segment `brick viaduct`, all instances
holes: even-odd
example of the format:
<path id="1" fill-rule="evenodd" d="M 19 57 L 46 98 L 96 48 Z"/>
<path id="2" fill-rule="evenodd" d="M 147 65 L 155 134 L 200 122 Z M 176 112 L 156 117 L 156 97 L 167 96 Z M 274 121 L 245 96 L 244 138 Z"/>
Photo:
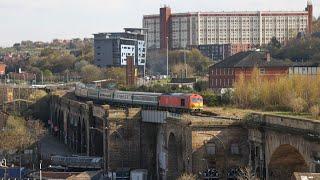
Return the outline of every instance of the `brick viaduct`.
<path id="1" fill-rule="evenodd" d="M 151 179 L 174 179 L 184 172 L 197 174 L 209 168 L 214 168 L 218 170 L 221 176 L 225 178 L 234 168 L 248 166 L 262 179 L 289 179 L 293 171 L 320 172 L 320 168 L 316 161 L 320 159 L 320 122 L 316 121 L 290 118 L 265 114 L 252 114 L 244 120 L 228 119 L 213 117 L 198 117 L 187 115 L 176 117 L 166 117 L 164 122 L 158 123 L 146 122 L 142 117 L 141 109 L 110 109 L 108 120 L 109 124 L 108 137 L 108 169 L 113 170 L 120 167 L 141 168 L 147 169 Z M 52 95 L 50 99 L 50 120 L 51 132 L 72 150 L 77 153 L 85 155 L 98 156 L 103 156 L 102 133 L 91 128 L 102 128 L 101 119 L 94 116 L 92 102 L 80 102 L 66 98 Z"/>

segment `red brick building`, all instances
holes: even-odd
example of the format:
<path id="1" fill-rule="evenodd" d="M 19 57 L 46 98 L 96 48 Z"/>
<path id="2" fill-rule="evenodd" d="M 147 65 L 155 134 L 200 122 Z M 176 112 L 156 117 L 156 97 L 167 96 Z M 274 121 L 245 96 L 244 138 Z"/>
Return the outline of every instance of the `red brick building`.
<path id="1" fill-rule="evenodd" d="M 254 68 L 256 68 L 260 71 L 260 75 L 266 78 L 271 80 L 281 76 L 294 75 L 316 75 L 320 74 L 320 70 L 319 63 L 309 62 L 293 62 L 290 60 L 286 60 L 276 59 L 272 58 L 268 52 L 253 51 L 243 52 L 234 55 L 220 62 L 209 67 L 209 88 L 214 89 L 228 88 L 232 88 L 235 81 L 239 79 L 242 74 L 245 79 L 250 79 L 253 72 Z"/>

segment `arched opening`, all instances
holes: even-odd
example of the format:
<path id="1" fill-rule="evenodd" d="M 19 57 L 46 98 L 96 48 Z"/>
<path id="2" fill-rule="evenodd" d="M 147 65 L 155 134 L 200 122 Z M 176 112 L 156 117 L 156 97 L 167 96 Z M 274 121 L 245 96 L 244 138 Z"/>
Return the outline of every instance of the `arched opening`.
<path id="1" fill-rule="evenodd" d="M 81 129 L 82 131 L 81 127 L 82 129 L 81 125 L 81 121 L 80 117 L 78 117 L 77 124 L 76 139 L 77 137 L 76 144 L 76 148 L 78 153 L 82 153 L 81 150 L 82 145 L 81 140 Z"/>
<path id="2" fill-rule="evenodd" d="M 84 118 L 82 118 L 81 125 L 81 143 L 80 141 L 81 147 L 81 153 L 87 153 L 87 146 L 86 131 L 86 124 Z"/>
<path id="3" fill-rule="evenodd" d="M 269 170 L 269 179 L 272 180 L 282 180 L 291 179 L 293 172 L 308 172 L 308 166 L 306 162 L 303 157 L 297 149 L 292 146 L 288 144 L 284 145 L 282 145 L 277 148 L 272 155 L 269 164 L 268 168 Z"/>
<path id="4" fill-rule="evenodd" d="M 178 164 L 178 148 L 176 139 L 173 133 L 172 132 L 169 136 L 168 145 L 168 172 L 167 174 L 168 180 L 173 180 L 177 179 L 179 175 Z"/>

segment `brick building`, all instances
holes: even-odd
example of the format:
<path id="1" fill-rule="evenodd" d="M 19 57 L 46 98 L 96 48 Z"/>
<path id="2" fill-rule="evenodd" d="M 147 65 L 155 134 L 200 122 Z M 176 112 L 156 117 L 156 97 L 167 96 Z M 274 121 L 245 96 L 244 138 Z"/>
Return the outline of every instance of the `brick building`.
<path id="1" fill-rule="evenodd" d="M 170 48 L 174 49 L 178 49 L 190 46 L 204 45 L 207 44 L 240 44 L 261 45 L 268 44 L 273 37 L 276 37 L 281 43 L 285 43 L 289 39 L 296 37 L 299 32 L 308 33 L 312 33 L 313 4 L 308 0 L 307 7 L 299 11 L 249 11 L 227 12 L 199 12 L 177 13 L 172 13 L 170 7 L 164 7 L 160 8 L 160 14 L 146 15 L 143 16 L 143 27 L 148 29 L 147 42 L 147 48 L 156 49 L 165 49 L 168 43 Z"/>
<path id="2" fill-rule="evenodd" d="M 313 62 L 294 62 L 290 60 L 286 59 L 286 60 L 272 58 L 268 52 L 254 51 L 249 51 L 245 52 L 241 52 L 230 57 L 224 60 L 209 67 L 209 88 L 214 89 L 228 88 L 232 88 L 235 81 L 240 78 L 241 75 L 243 75 L 245 79 L 250 79 L 255 67 L 260 71 L 260 75 L 268 79 L 274 79 L 281 76 L 294 75 L 316 75 L 320 74 L 320 70 L 319 63 Z"/>

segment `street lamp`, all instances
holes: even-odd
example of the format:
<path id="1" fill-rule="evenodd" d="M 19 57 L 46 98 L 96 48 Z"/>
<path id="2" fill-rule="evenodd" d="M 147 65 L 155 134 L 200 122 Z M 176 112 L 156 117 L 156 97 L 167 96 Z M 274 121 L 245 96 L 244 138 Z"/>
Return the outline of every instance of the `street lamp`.
<path id="1" fill-rule="evenodd" d="M 39 177 L 40 175 L 40 180 L 42 180 L 42 160 L 40 160 L 40 165 L 39 163 L 40 168 L 40 172 Z"/>
<path id="2" fill-rule="evenodd" d="M 187 43 L 185 43 L 184 48 L 184 57 L 185 71 L 185 78 L 187 78 L 187 68 L 186 57 L 186 53 Z"/>

